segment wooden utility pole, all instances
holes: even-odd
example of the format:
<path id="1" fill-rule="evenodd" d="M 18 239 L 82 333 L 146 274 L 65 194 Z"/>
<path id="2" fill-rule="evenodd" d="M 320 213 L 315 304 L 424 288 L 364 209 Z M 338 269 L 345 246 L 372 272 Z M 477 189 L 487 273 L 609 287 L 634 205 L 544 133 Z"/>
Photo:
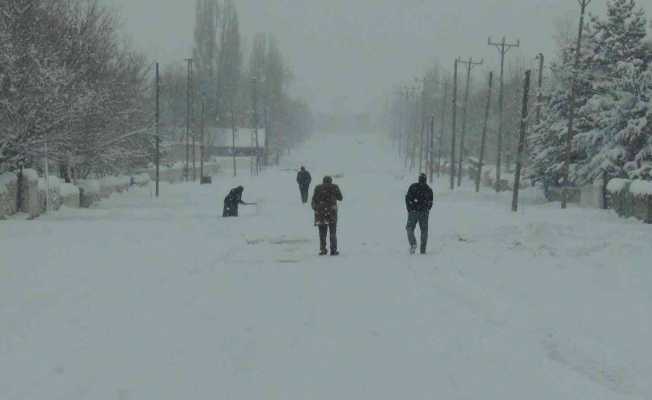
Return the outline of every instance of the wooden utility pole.
<path id="1" fill-rule="evenodd" d="M 539 60 L 538 79 L 538 87 L 537 100 L 536 113 L 536 117 L 535 121 L 537 125 L 541 123 L 541 114 L 543 99 L 543 76 L 544 60 L 545 58 L 543 53 L 539 53 L 536 58 Z"/>
<path id="2" fill-rule="evenodd" d="M 450 189 L 451 191 L 455 189 L 455 172 L 456 164 L 455 166 L 456 154 L 456 134 L 457 112 L 457 99 L 458 71 L 458 65 L 460 60 L 457 58 L 454 63 L 453 102 L 452 121 L 451 144 L 451 151 L 449 167 L 450 171 Z"/>
<path id="3" fill-rule="evenodd" d="M 430 119 L 429 138 L 428 164 L 429 176 L 429 181 L 433 184 L 434 166 L 434 141 L 435 131 L 434 133 L 435 116 L 436 115 L 432 114 Z"/>
<path id="4" fill-rule="evenodd" d="M 565 161 L 563 171 L 564 178 L 562 194 L 562 209 L 566 209 L 569 195 L 568 190 L 570 183 L 570 168 L 572 156 L 572 144 L 575 113 L 576 89 L 578 71 L 580 64 L 583 32 L 586 9 L 592 0 L 578 0 L 580 7 L 580 18 L 576 48 L 574 67 L 571 82 L 568 108 L 569 109 L 566 150 Z"/>
<path id="5" fill-rule="evenodd" d="M 156 197 L 159 197 L 160 173 L 160 71 L 159 64 L 157 61 L 156 66 L 156 72 L 155 93 L 156 101 L 155 112 L 156 146 L 155 163 L 156 167 L 155 180 L 155 193 Z"/>
<path id="6" fill-rule="evenodd" d="M 437 176 L 440 177 L 441 175 L 441 161 L 443 154 L 443 142 L 445 131 L 446 120 L 448 99 L 448 93 L 449 83 L 447 79 L 444 83 L 444 93 L 442 99 L 441 110 L 440 127 L 439 146 L 438 151 L 437 172 Z"/>
<path id="7" fill-rule="evenodd" d="M 512 212 L 518 212 L 518 206 L 523 155 L 525 147 L 525 143 L 528 119 L 528 113 L 529 95 L 531 75 L 531 71 L 528 69 L 525 73 L 521 118 L 520 125 L 520 133 L 516 164 L 515 178 L 513 186 L 513 191 Z"/>
<path id="8" fill-rule="evenodd" d="M 465 142 L 467 118 L 468 104 L 470 92 L 471 76 L 471 71 L 474 66 L 478 66 L 483 64 L 483 59 L 478 62 L 474 62 L 472 57 L 467 61 L 460 61 L 461 64 L 466 64 L 467 68 L 466 84 L 464 102 L 463 108 L 462 127 L 461 135 L 460 140 L 460 156 L 458 162 L 458 167 L 457 171 L 458 175 L 458 180 L 457 184 L 459 188 L 461 186 L 463 171 L 463 164 L 465 153 Z"/>
<path id="9" fill-rule="evenodd" d="M 425 143 L 426 121 L 426 78 L 423 78 L 423 83 L 421 93 L 420 107 L 418 109 L 418 117 L 420 120 L 421 126 L 420 130 L 419 145 L 419 173 L 423 173 L 424 161 Z"/>
<path id="10" fill-rule="evenodd" d="M 485 109 L 484 121 L 483 126 L 479 159 L 478 169 L 476 179 L 476 192 L 480 193 L 480 190 L 484 160 L 486 144 L 486 140 L 488 128 L 488 123 L 491 104 L 493 85 L 493 72 L 489 72 L 489 82 L 487 98 Z"/>
<path id="11" fill-rule="evenodd" d="M 255 142 L 256 153 L 255 158 L 255 176 L 259 175 L 260 171 L 260 163 L 261 161 L 259 145 L 258 126 L 259 125 L 258 116 L 258 80 L 256 76 L 252 76 L 253 90 L 253 118 Z"/>
<path id="12" fill-rule="evenodd" d="M 186 181 L 188 181 L 190 173 L 189 169 L 190 159 L 190 141 L 191 119 L 191 97 L 192 75 L 192 58 L 186 58 L 187 66 L 187 93 L 186 126 L 186 150 L 185 159 L 184 176 Z"/>
<path id="13" fill-rule="evenodd" d="M 202 184 L 204 179 L 204 170 L 205 148 L 205 126 L 206 102 L 205 98 L 202 99 L 201 118 L 201 122 L 200 155 L 200 184 Z"/>
<path id="14" fill-rule="evenodd" d="M 515 43 L 508 43 L 505 37 L 503 37 L 501 42 L 493 42 L 490 37 L 488 40 L 488 45 L 494 46 L 498 49 L 501 58 L 500 67 L 500 77 L 499 100 L 499 118 L 498 139 L 496 169 L 496 192 L 500 192 L 501 188 L 500 184 L 501 180 L 501 171 L 503 139 L 504 119 L 504 67 L 506 54 L 513 48 L 520 47 L 520 39 Z"/>

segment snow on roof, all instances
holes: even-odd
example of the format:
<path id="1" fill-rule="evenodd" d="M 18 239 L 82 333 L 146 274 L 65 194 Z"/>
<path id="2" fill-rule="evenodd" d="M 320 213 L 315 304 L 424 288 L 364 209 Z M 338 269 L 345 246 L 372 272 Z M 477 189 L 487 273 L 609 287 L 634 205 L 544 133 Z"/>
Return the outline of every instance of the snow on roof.
<path id="1" fill-rule="evenodd" d="M 255 130 L 250 128 L 236 128 L 235 141 L 235 147 L 255 147 Z M 228 147 L 233 145 L 233 133 L 231 129 L 219 128 L 212 132 L 214 145 L 222 147 Z M 258 129 L 258 143 L 260 147 L 264 147 L 266 135 L 265 129 Z"/>
<path id="2" fill-rule="evenodd" d="M 84 191 L 85 194 L 99 194 L 101 190 L 100 184 L 99 181 L 95 180 L 80 180 L 77 182 L 77 186 Z"/>
<path id="3" fill-rule="evenodd" d="M 33 181 L 37 181 L 39 178 L 38 172 L 36 170 L 30 169 L 24 169 L 23 172 L 23 176 L 28 180 Z"/>
<path id="4" fill-rule="evenodd" d="M 634 196 L 641 197 L 652 197 L 652 182 L 650 181 L 636 180 L 632 182 L 630 187 L 630 191 Z"/>
<path id="5" fill-rule="evenodd" d="M 149 174 L 145 173 L 140 173 L 142 174 L 136 175 L 134 177 L 134 183 L 139 184 L 146 184 L 150 182 L 151 180 L 151 178 Z"/>
<path id="6" fill-rule="evenodd" d="M 61 182 L 59 178 L 55 176 L 50 176 L 49 179 L 49 189 L 50 191 L 59 189 L 61 185 Z M 46 189 L 46 182 L 45 178 L 39 178 L 38 182 L 38 186 L 39 190 L 45 191 Z"/>
<path id="7" fill-rule="evenodd" d="M 625 190 L 630 182 L 630 181 L 626 179 L 616 178 L 610 180 L 607 186 L 607 191 L 611 193 L 619 193 Z"/>
<path id="8" fill-rule="evenodd" d="M 0 174 L 0 187 L 4 187 L 6 185 L 15 184 L 17 181 L 17 176 L 13 173 L 3 173 L 5 174 Z"/>
<path id="9" fill-rule="evenodd" d="M 61 196 L 65 196 L 63 197 L 74 195 L 79 195 L 80 191 L 78 187 L 72 184 L 66 183 L 61 183 L 59 189 Z"/>

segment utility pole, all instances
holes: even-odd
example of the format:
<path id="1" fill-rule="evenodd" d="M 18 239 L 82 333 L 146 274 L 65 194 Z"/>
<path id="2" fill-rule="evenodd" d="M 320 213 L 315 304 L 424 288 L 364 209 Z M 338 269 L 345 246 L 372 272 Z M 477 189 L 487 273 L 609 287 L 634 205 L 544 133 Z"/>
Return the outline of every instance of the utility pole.
<path id="1" fill-rule="evenodd" d="M 255 76 L 252 77 L 253 89 L 253 117 L 254 131 L 256 152 L 255 169 L 255 176 L 259 175 L 260 171 L 260 157 L 259 146 L 258 127 L 259 123 L 258 118 L 258 78 Z"/>
<path id="2" fill-rule="evenodd" d="M 156 137 L 156 149 L 155 162 L 156 166 L 155 181 L 155 193 L 156 197 L 159 197 L 160 175 L 160 73 L 159 64 L 157 61 L 156 66 L 156 89 L 155 87 L 156 94 L 156 108 L 155 115 L 156 121 L 155 120 Z"/>
<path id="3" fill-rule="evenodd" d="M 525 74 L 522 108 L 520 126 L 520 133 L 517 157 L 513 191 L 512 212 L 518 212 L 518 205 L 522 164 L 523 155 L 525 147 L 525 143 L 527 127 L 529 95 L 531 75 L 531 71 L 527 70 Z"/>
<path id="4" fill-rule="evenodd" d="M 504 120 L 504 67 L 506 54 L 513 48 L 520 47 L 520 39 L 515 43 L 508 43 L 505 37 L 503 37 L 501 42 L 493 42 L 490 37 L 488 40 L 488 45 L 494 46 L 498 49 L 501 58 L 500 67 L 500 77 L 499 100 L 499 118 L 498 141 L 497 161 L 496 168 L 496 192 L 500 192 L 501 188 L 500 184 L 501 180 L 501 171 L 503 138 Z"/>
<path id="5" fill-rule="evenodd" d="M 434 112 L 431 116 L 430 120 L 429 137 L 430 141 L 429 142 L 428 161 L 429 179 L 430 183 L 433 183 L 434 173 L 434 138 L 435 134 L 434 129 L 435 121 L 435 117 Z"/>
<path id="6" fill-rule="evenodd" d="M 439 144 L 438 153 L 437 172 L 437 176 L 440 177 L 441 175 L 441 161 L 443 154 L 443 142 L 445 131 L 446 120 L 448 99 L 448 92 L 449 84 L 448 80 L 445 80 L 444 85 L 444 93 L 442 99 L 441 109 L 440 128 Z"/>
<path id="7" fill-rule="evenodd" d="M 569 101 L 569 109 L 566 150 L 566 158 L 563 170 L 564 178 L 562 194 L 562 209 L 566 209 L 569 195 L 568 190 L 570 183 L 570 169 L 572 154 L 572 144 L 574 124 L 577 76 L 580 63 L 581 50 L 585 15 L 586 9 L 592 0 L 577 0 L 580 6 L 580 18 L 576 48 L 574 67 L 571 82 Z"/>
<path id="8" fill-rule="evenodd" d="M 470 93 L 471 73 L 473 67 L 478 66 L 483 64 L 483 59 L 478 62 L 474 62 L 472 57 L 467 61 L 460 61 L 461 64 L 466 64 L 467 68 L 466 84 L 464 101 L 462 123 L 462 129 L 460 141 L 460 156 L 458 162 L 458 180 L 457 184 L 460 188 L 462 179 L 463 171 L 463 164 L 465 152 L 465 146 L 466 126 L 467 120 L 468 102 Z"/>
<path id="9" fill-rule="evenodd" d="M 204 183 L 203 182 L 204 176 L 204 169 L 205 147 L 205 116 L 206 112 L 205 110 L 206 106 L 206 102 L 205 98 L 202 99 L 201 120 L 201 135 L 200 142 L 201 140 L 200 147 L 200 184 Z"/>
<path id="10" fill-rule="evenodd" d="M 536 109 L 536 119 L 535 121 L 537 125 L 541 123 L 541 112 L 543 100 L 543 93 L 542 89 L 543 83 L 543 76 L 544 60 L 545 58 L 543 53 L 539 53 L 537 56 L 538 61 L 539 59 L 538 80 L 537 106 Z"/>
<path id="11" fill-rule="evenodd" d="M 186 145 L 185 166 L 184 170 L 185 180 L 188 181 L 189 179 L 190 148 L 191 113 L 191 96 L 192 74 L 192 58 L 188 58 L 184 60 L 187 62 L 187 99 L 186 122 Z"/>
<path id="12" fill-rule="evenodd" d="M 426 78 L 423 78 L 423 81 L 421 93 L 420 107 L 418 109 L 418 117 L 420 120 L 421 125 L 419 141 L 419 173 L 423 173 L 424 161 L 425 142 L 426 120 L 425 116 L 426 114 Z"/>
<path id="13" fill-rule="evenodd" d="M 460 60 L 459 58 L 454 61 L 454 71 L 453 94 L 453 101 L 452 124 L 452 132 L 450 166 L 449 165 L 450 173 L 450 189 L 451 191 L 455 189 L 455 172 L 456 164 L 455 166 L 456 154 L 456 134 L 457 112 L 457 99 L 458 71 L 458 65 Z"/>
<path id="14" fill-rule="evenodd" d="M 483 130 L 482 134 L 480 151 L 478 168 L 476 180 L 476 192 L 479 193 L 481 184 L 482 175 L 482 171 L 484 163 L 484 159 L 488 126 L 489 115 L 491 106 L 491 102 L 493 85 L 493 72 L 489 72 L 489 83 L 484 119 Z"/>

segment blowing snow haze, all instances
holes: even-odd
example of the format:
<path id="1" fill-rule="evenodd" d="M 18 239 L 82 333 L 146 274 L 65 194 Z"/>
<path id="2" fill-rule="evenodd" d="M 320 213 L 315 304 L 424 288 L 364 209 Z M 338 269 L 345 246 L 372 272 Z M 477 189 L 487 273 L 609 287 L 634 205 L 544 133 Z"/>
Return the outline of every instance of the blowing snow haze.
<path id="1" fill-rule="evenodd" d="M 487 37 L 491 35 L 497 39 L 503 35 L 521 40 L 522 48 L 514 53 L 530 59 L 540 52 L 553 52 L 555 23 L 566 16 L 576 17 L 579 11 L 575 1 L 561 0 L 400 0 L 236 0 L 244 37 L 248 41 L 255 32 L 273 32 L 278 39 L 295 75 L 293 91 L 309 101 L 314 108 L 321 111 L 365 110 L 400 77 L 423 73 L 414 65 L 425 67 L 435 59 L 448 69 L 456 56 L 484 58 L 488 65 L 496 65 L 498 57 L 496 50 L 487 46 Z M 113 0 L 120 9 L 128 32 L 138 46 L 147 50 L 151 56 L 165 62 L 179 61 L 191 53 L 195 13 L 193 0 Z M 603 11 L 605 0 L 595 0 L 591 12 Z M 648 11 L 652 11 L 651 3 L 639 2 Z"/>

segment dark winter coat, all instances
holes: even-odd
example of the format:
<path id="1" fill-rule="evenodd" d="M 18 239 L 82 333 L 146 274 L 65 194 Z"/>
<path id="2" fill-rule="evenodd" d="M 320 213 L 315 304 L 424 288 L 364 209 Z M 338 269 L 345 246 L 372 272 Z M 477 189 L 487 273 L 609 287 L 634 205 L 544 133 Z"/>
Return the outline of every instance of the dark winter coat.
<path id="1" fill-rule="evenodd" d="M 305 189 L 309 188 L 310 185 L 312 181 L 312 179 L 310 174 L 307 170 L 304 169 L 300 170 L 297 176 L 297 182 L 300 187 Z"/>
<path id="2" fill-rule="evenodd" d="M 432 190 L 426 182 L 421 181 L 421 182 L 411 185 L 405 199 L 408 212 L 418 212 L 429 211 L 433 208 L 434 195 Z"/>
<path id="3" fill-rule="evenodd" d="M 337 202 L 344 200 L 340 188 L 335 184 L 325 182 L 315 188 L 312 199 L 312 207 L 315 212 L 315 225 L 319 225 L 336 224 L 338 217 L 338 209 Z"/>
<path id="4" fill-rule="evenodd" d="M 242 199 L 244 189 L 241 186 L 230 191 L 224 200 L 224 204 L 223 217 L 238 217 L 238 209 L 240 204 L 246 204 Z"/>

